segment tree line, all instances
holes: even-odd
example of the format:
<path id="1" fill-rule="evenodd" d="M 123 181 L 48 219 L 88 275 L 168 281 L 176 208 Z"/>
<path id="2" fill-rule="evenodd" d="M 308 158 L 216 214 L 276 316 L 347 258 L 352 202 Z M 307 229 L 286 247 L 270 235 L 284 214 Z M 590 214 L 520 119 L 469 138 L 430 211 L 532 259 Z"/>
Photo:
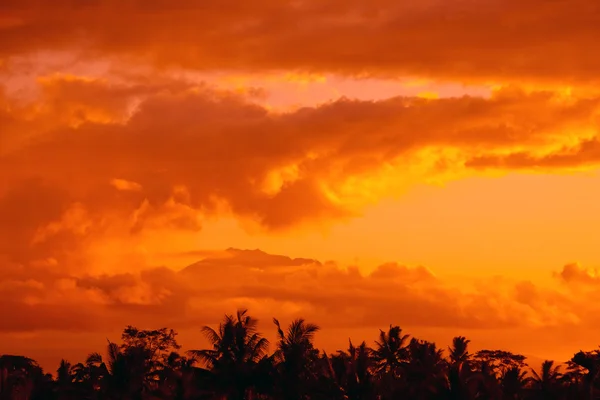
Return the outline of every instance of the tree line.
<path id="1" fill-rule="evenodd" d="M 192 350 L 182 354 L 176 339 L 177 333 L 171 329 L 141 330 L 131 326 L 124 329 L 120 344 L 108 342 L 106 354 L 91 353 L 84 362 L 73 364 L 63 358 L 54 376 L 45 373 L 34 360 L 23 356 L 0 355 L 0 400 L 157 400 L 161 399 L 184 400 L 390 400 L 394 399 L 423 400 L 466 400 L 479 399 L 502 400 L 527 400 L 600 399 L 598 373 L 600 366 L 600 351 L 577 352 L 567 364 L 557 365 L 548 359 L 537 370 L 527 365 L 525 356 L 501 350 L 483 350 L 471 353 L 468 339 L 459 335 L 446 350 L 437 347 L 435 343 L 410 337 L 397 325 L 381 331 L 371 348 L 364 342 L 356 345 L 349 341 L 347 350 L 328 354 L 316 348 L 312 342 L 320 327 L 300 318 L 283 328 L 277 319 L 273 320 L 278 334 L 271 353 L 268 340 L 259 333 L 256 320 L 244 309 L 233 315 L 227 315 L 217 329 L 206 326 L 201 329 L 211 345 L 208 349 Z"/>

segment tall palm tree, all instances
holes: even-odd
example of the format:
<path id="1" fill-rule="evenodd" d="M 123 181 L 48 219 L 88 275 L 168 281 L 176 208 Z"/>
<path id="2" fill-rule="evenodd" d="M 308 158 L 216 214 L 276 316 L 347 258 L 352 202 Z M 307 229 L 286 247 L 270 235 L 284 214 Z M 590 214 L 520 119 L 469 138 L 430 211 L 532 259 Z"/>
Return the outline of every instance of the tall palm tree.
<path id="1" fill-rule="evenodd" d="M 286 332 L 284 332 L 278 320 L 274 318 L 273 321 L 277 328 L 278 336 L 278 348 L 274 355 L 280 379 L 279 395 L 288 400 L 300 399 L 304 398 L 307 390 L 311 385 L 315 385 L 316 377 L 313 373 L 313 368 L 318 361 L 319 351 L 315 349 L 312 342 L 316 333 L 320 330 L 319 326 L 311 323 L 307 323 L 304 319 L 297 319 L 291 322 Z"/>
<path id="2" fill-rule="evenodd" d="M 527 372 L 518 366 L 514 366 L 502 371 L 500 378 L 500 386 L 502 393 L 502 399 L 507 400 L 519 400 L 523 398 L 528 383 Z"/>
<path id="3" fill-rule="evenodd" d="M 145 394 L 152 390 L 151 383 L 147 379 L 149 375 L 148 365 L 147 361 L 149 357 L 148 351 L 142 347 L 131 347 L 123 348 L 109 341 L 107 366 L 108 374 L 102 379 L 105 383 L 105 389 L 109 391 L 115 398 L 126 400 L 141 400 Z"/>
<path id="4" fill-rule="evenodd" d="M 470 360 L 471 356 L 468 350 L 468 346 L 470 342 L 466 337 L 462 336 L 453 337 L 452 346 L 448 348 L 449 350 L 449 359 L 452 364 L 456 364 L 468 362 Z"/>
<path id="5" fill-rule="evenodd" d="M 200 369 L 194 366 L 196 359 L 182 356 L 179 353 L 173 352 L 167 357 L 166 366 L 158 372 L 158 386 L 155 392 L 155 396 L 161 399 L 184 400 L 189 400 L 194 399 L 200 396 L 200 391 L 197 383 L 202 384 L 202 377 L 196 371 Z"/>
<path id="6" fill-rule="evenodd" d="M 76 392 L 80 398 L 97 399 L 105 396 L 109 389 L 107 386 L 108 382 L 108 378 L 110 374 L 106 365 L 103 361 L 103 357 L 98 353 L 90 353 L 86 359 L 85 363 L 78 363 L 70 367 L 74 387 Z"/>
<path id="7" fill-rule="evenodd" d="M 408 354 L 407 343 L 410 335 L 403 335 L 400 327 L 391 325 L 387 332 L 380 330 L 379 339 L 375 341 L 375 345 L 372 351 L 372 357 L 375 364 L 375 370 L 377 374 L 378 385 L 379 391 L 383 393 L 384 398 L 395 398 L 401 394 L 397 394 L 398 388 L 398 378 L 400 377 L 403 364 L 406 362 Z"/>
<path id="8" fill-rule="evenodd" d="M 570 360 L 566 364 L 566 370 L 563 374 L 560 380 L 560 384 L 566 399 L 584 399 L 589 395 L 589 391 L 585 383 L 587 372 L 587 370 L 579 365 Z"/>
<path id="9" fill-rule="evenodd" d="M 357 347 L 354 346 L 350 340 L 348 350 L 350 366 L 350 371 L 352 378 L 349 382 L 348 393 L 350 399 L 361 400 L 371 399 L 375 397 L 375 392 L 374 381 L 372 372 L 373 366 L 371 355 L 371 350 L 364 341 Z"/>
<path id="10" fill-rule="evenodd" d="M 364 341 L 357 347 L 349 340 L 349 347 L 347 351 L 340 351 L 330 357 L 323 356 L 328 362 L 329 374 L 338 386 L 339 390 L 347 400 L 366 400 L 375 399 L 376 395 L 372 369 L 371 349 L 369 349 Z"/>
<path id="11" fill-rule="evenodd" d="M 246 310 L 239 310 L 235 317 L 227 314 L 217 331 L 208 326 L 203 326 L 202 331 L 211 344 L 212 349 L 192 350 L 187 353 L 204 363 L 211 372 L 211 383 L 215 391 L 226 398 L 233 400 L 244 399 L 251 395 L 253 390 L 257 384 L 258 374 L 260 363 L 266 356 L 269 343 L 267 339 L 261 336 L 257 329 L 257 320 L 249 316 Z"/>
<path id="12" fill-rule="evenodd" d="M 587 396 L 590 400 L 594 400 L 595 396 L 594 383 L 600 371 L 600 352 L 596 350 L 592 352 L 585 352 L 581 351 L 577 353 L 572 357 L 571 362 L 587 370 L 587 372 L 584 377 L 583 382 L 586 390 Z"/>
<path id="13" fill-rule="evenodd" d="M 451 400 L 462 400 L 470 397 L 470 391 L 469 384 L 472 374 L 470 362 L 471 362 L 471 355 L 468 350 L 468 346 L 471 341 L 462 336 L 453 337 L 452 345 L 449 349 L 449 364 L 447 380 L 447 397 Z"/>
<path id="14" fill-rule="evenodd" d="M 60 363 L 58 370 L 57 368 L 56 388 L 58 400 L 66 400 L 72 398 L 74 395 L 74 386 L 73 384 L 74 378 L 72 366 L 66 359 L 62 359 Z"/>
<path id="15" fill-rule="evenodd" d="M 375 346 L 372 352 L 373 359 L 376 364 L 377 371 L 380 373 L 385 373 L 398 374 L 402 365 L 406 360 L 408 355 L 407 342 L 410 336 L 402 334 L 402 329 L 398 326 L 391 326 L 387 332 L 380 330 L 379 340 L 375 341 Z"/>
<path id="16" fill-rule="evenodd" d="M 311 390 L 311 398 L 326 398 L 332 400 L 344 400 L 348 398 L 347 393 L 348 382 L 347 367 L 348 369 L 347 360 L 343 351 L 338 351 L 338 354 L 328 355 L 324 350 L 316 362 L 313 372 L 315 374 L 316 382 L 315 386 Z"/>
<path id="17" fill-rule="evenodd" d="M 404 391 L 407 397 L 415 400 L 422 399 L 424 400 L 438 397 L 445 391 L 446 385 L 446 363 L 444 359 L 442 350 L 437 348 L 435 344 L 430 342 L 420 340 L 413 338 L 408 345 L 408 352 L 407 361 L 403 364 L 402 381 L 405 387 Z"/>
<path id="18" fill-rule="evenodd" d="M 532 396 L 537 399 L 546 399 L 550 400 L 559 398 L 561 382 L 563 375 L 560 371 L 561 365 L 554 365 L 554 361 L 546 360 L 541 365 L 540 373 L 531 368 L 531 376 L 528 380 L 530 386 L 532 390 Z"/>

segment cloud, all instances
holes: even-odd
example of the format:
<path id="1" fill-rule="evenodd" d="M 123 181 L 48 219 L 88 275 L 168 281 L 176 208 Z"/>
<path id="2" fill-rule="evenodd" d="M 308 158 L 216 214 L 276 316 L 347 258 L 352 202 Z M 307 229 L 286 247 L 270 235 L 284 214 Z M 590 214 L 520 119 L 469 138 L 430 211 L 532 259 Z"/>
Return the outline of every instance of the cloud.
<path id="1" fill-rule="evenodd" d="M 575 99 L 565 102 L 554 92 L 531 92 L 501 90 L 488 99 L 468 97 L 435 100 L 401 97 L 374 102 L 343 99 L 319 106 L 286 113 L 271 113 L 245 96 L 186 84 L 179 81 L 157 83 L 149 86 L 135 82 L 128 84 L 91 80 L 55 77 L 49 92 L 43 90 L 37 102 L 12 112 L 11 117 L 22 121 L 21 128 L 5 134 L 9 142 L 17 143 L 21 135 L 30 135 L 30 140 L 16 145 L 0 158 L 3 168 L 2 177 L 11 185 L 34 178 L 65 191 L 68 201 L 82 203 L 91 214 L 108 209 L 131 213 L 139 209 L 138 217 L 148 210 L 164 207 L 171 200 L 184 207 L 208 213 L 227 208 L 240 217 L 256 220 L 264 227 L 279 229 L 320 219 L 351 217 L 364 205 L 405 189 L 414 183 L 469 173 L 462 165 L 478 158 L 499 157 L 516 149 L 529 149 L 533 152 L 551 151 L 566 141 L 582 140 L 597 132 L 593 120 L 598 108 L 598 99 Z M 116 105 L 131 110 L 126 118 Z"/>
<path id="2" fill-rule="evenodd" d="M 75 274 L 60 270 L 56 272 L 44 265 L 36 268 L 2 262 L 0 266 L 3 272 L 3 277 L 0 281 L 0 292 L 5 298 L 7 305 L 0 313 L 1 318 L 4 323 L 0 324 L 0 332 L 33 332 L 46 330 L 92 332 L 104 329 L 117 329 L 128 324 L 133 320 L 142 325 L 154 324 L 158 319 L 167 323 L 182 324 L 182 317 L 186 310 L 186 302 L 192 292 L 186 283 L 171 270 L 163 267 L 148 267 L 140 272 L 91 275 L 85 274 Z"/>
<path id="3" fill-rule="evenodd" d="M 111 180 L 111 183 L 116 189 L 124 191 L 138 191 L 142 190 L 142 186 L 140 184 L 122 179 L 118 179 L 114 178 L 116 179 Z"/>
<path id="4" fill-rule="evenodd" d="M 38 229 L 44 225 L 50 224 L 61 217 L 68 207 L 68 195 L 62 188 L 54 187 L 44 182 L 43 178 L 32 178 L 18 181 L 4 191 L 0 199 L 0 254 L 10 254 L 20 260 L 27 257 L 32 243 L 38 234 Z M 39 246 L 39 252 L 40 258 L 50 257 L 52 253 L 60 250 L 57 242 L 50 246 Z"/>
<path id="5" fill-rule="evenodd" d="M 396 263 L 387 263 L 379 266 L 369 275 L 373 278 L 376 279 L 392 280 L 399 276 L 401 276 L 404 280 L 415 281 L 426 281 L 435 279 L 434 275 L 426 268 L 421 266 L 413 269 L 407 267 Z"/>
<path id="6" fill-rule="evenodd" d="M 536 287 L 530 282 L 519 283 L 495 282 L 493 291 L 483 281 L 480 289 L 465 280 L 460 287 L 438 278 L 423 267 L 411 267 L 395 264 L 383 264 L 368 274 L 355 267 L 343 267 L 331 262 L 322 263 L 315 260 L 267 254 L 259 250 L 229 249 L 223 252 L 214 253 L 178 272 L 164 267 L 147 267 L 137 272 L 105 274 L 76 274 L 60 271 L 52 272 L 47 265 L 29 269 L 15 264 L 2 264 L 5 273 L 0 281 L 0 294 L 12 305 L 0 310 L 0 320 L 13 322 L 0 325 L 2 332 L 29 332 L 43 330 L 57 330 L 89 332 L 100 329 L 118 329 L 128 323 L 144 326 L 159 323 L 181 329 L 189 329 L 218 320 L 222 313 L 240 307 L 248 307 L 261 319 L 275 315 L 287 319 L 301 316 L 315 321 L 328 328 L 349 328 L 382 327 L 393 321 L 408 327 L 431 327 L 465 329 L 505 329 L 517 327 L 554 326 L 558 323 L 572 322 L 572 314 L 578 314 L 574 305 L 565 301 L 555 292 Z M 516 298 L 509 294 L 511 285 L 516 291 Z"/>
<path id="7" fill-rule="evenodd" d="M 596 0 L 553 1 L 535 0 L 516 0 L 471 2 L 432 0 L 419 2 L 383 0 L 373 1 L 336 1 L 325 4 L 317 0 L 305 0 L 301 2 L 255 1 L 250 8 L 244 1 L 227 2 L 191 0 L 178 1 L 176 6 L 166 0 L 154 1 L 151 5 L 137 0 L 126 4 L 109 0 L 89 2 L 74 7 L 71 1 L 63 0 L 47 3 L 30 0 L 3 0 L 0 28 L 0 59 L 41 50 L 85 48 L 89 57 L 110 55 L 137 62 L 141 60 L 161 65 L 179 65 L 195 69 L 271 70 L 275 69 L 341 73 L 357 75 L 403 75 L 469 81 L 542 81 L 556 83 L 597 83 L 596 72 L 600 62 L 592 50 L 598 37 L 598 26 L 593 16 L 599 11 Z"/>
<path id="8" fill-rule="evenodd" d="M 565 146 L 557 151 L 541 156 L 537 156 L 527 152 L 517 152 L 506 155 L 482 156 L 471 159 L 466 162 L 466 166 L 476 168 L 530 169 L 554 170 L 583 168 L 598 165 L 600 158 L 600 143 L 597 137 L 583 140 L 574 146 Z"/>
<path id="9" fill-rule="evenodd" d="M 231 249 L 219 254 L 208 253 L 202 260 L 180 272 L 156 267 L 144 248 L 172 250 L 166 241 L 177 242 L 177 232 L 198 232 L 205 217 L 228 215 L 272 231 L 325 224 L 358 215 L 366 205 L 397 195 L 418 183 L 451 180 L 482 172 L 464 163 L 477 157 L 496 157 L 522 150 L 542 156 L 597 134 L 597 99 L 546 91 L 498 90 L 489 98 L 466 97 L 433 99 L 398 97 L 376 102 L 345 99 L 283 113 L 272 113 L 249 96 L 173 79 L 123 81 L 55 76 L 40 81 L 38 95 L 28 99 L 5 95 L 4 119 L 12 121 L 1 139 L 11 145 L 0 154 L 0 264 L 5 277 L 0 286 L 11 303 L 2 316 L 8 322 L 14 311 L 30 316 L 15 318 L 1 327 L 7 332 L 64 329 L 89 332 L 100 327 L 119 327 L 129 323 L 152 325 L 160 318 L 163 324 L 187 328 L 215 321 L 224 312 L 244 305 L 265 317 L 305 316 L 330 327 L 382 327 L 394 319 L 410 326 L 476 329 L 575 324 L 594 313 L 591 308 L 581 312 L 554 292 L 525 285 L 504 284 L 468 289 L 451 286 L 427 269 L 386 263 L 370 273 L 309 259 L 275 256 L 256 251 Z M 57 318 L 55 309 L 74 315 L 72 319 Z"/>
<path id="10" fill-rule="evenodd" d="M 301 258 L 292 258 L 281 255 L 274 255 L 268 254 L 258 249 L 252 250 L 245 250 L 230 248 L 223 253 L 213 254 L 196 263 L 185 268 L 182 273 L 190 273 L 190 271 L 215 268 L 220 266 L 227 267 L 252 268 L 261 268 L 259 269 L 278 267 L 301 267 L 307 265 L 322 265 L 319 261 L 311 259 Z"/>
<path id="11" fill-rule="evenodd" d="M 562 270 L 554 275 L 563 282 L 567 284 L 571 284 L 596 285 L 600 282 L 600 277 L 597 270 L 583 267 L 576 263 L 572 263 L 564 266 Z"/>
<path id="12" fill-rule="evenodd" d="M 246 94 L 214 89 L 207 84 L 196 84 L 174 77 L 96 78 L 55 75 L 38 80 L 39 93 L 31 99 L 4 93 L 0 117 L 10 122 L 0 138 L 7 145 L 0 154 L 0 216 L 2 220 L 0 253 L 17 263 L 53 258 L 66 269 L 93 262 L 80 255 L 100 237 L 138 235 L 149 230 L 200 231 L 205 217 L 226 215 L 273 232 L 301 227 L 320 226 L 360 215 L 364 207 L 405 192 L 417 184 L 443 182 L 485 172 L 476 160 L 496 160 L 520 152 L 547 159 L 565 147 L 595 142 L 598 132 L 598 98 L 548 91 L 526 91 L 508 87 L 494 92 L 490 98 L 462 97 L 434 99 L 398 97 L 377 101 L 362 101 L 343 98 L 321 105 L 275 114 Z M 580 159 L 575 154 L 552 166 L 564 169 L 582 166 Z M 590 149 L 583 158 L 587 165 L 597 165 Z M 495 168 L 501 172 L 514 168 L 513 164 L 498 164 Z"/>
<path id="13" fill-rule="evenodd" d="M 581 346 L 592 346 L 599 323 L 596 294 L 592 291 L 573 293 L 569 287 L 546 287 L 539 284 L 498 279 L 475 280 L 467 277 L 459 281 L 438 277 L 423 267 L 412 267 L 391 263 L 369 271 L 306 258 L 293 258 L 251 250 L 229 249 L 225 251 L 197 251 L 205 258 L 177 272 L 168 268 L 151 266 L 127 268 L 133 272 L 88 273 L 84 271 L 67 272 L 52 262 L 26 266 L 1 262 L 0 293 L 7 306 L 0 309 L 0 334 L 7 346 L 21 349 L 51 367 L 67 352 L 72 360 L 84 357 L 90 350 L 103 348 L 106 337 L 115 338 L 123 327 L 129 324 L 148 329 L 164 326 L 171 327 L 182 333 L 182 344 L 188 348 L 204 347 L 198 328 L 206 324 L 214 326 L 220 322 L 224 313 L 230 313 L 241 307 L 249 309 L 252 315 L 261 321 L 260 328 L 270 339 L 274 332 L 268 321 L 274 316 L 286 322 L 301 316 L 324 327 L 317 344 L 329 350 L 344 347 L 349 334 L 353 340 L 373 340 L 379 329 L 385 329 L 391 324 L 398 324 L 408 333 L 444 344 L 454 335 L 462 334 L 475 340 L 477 348 L 520 345 L 521 352 L 525 345 L 516 339 L 534 337 L 546 347 L 535 351 L 544 351 L 561 336 L 568 337 L 575 330 L 587 333 L 586 339 L 579 338 Z M 52 347 L 31 347 L 31 337 L 45 338 L 62 336 L 63 342 L 53 342 Z M 569 342 L 561 356 L 569 355 L 573 343 Z M 128 265 L 132 264 L 120 261 L 119 266 Z M 79 351 L 70 352 L 76 345 Z"/>

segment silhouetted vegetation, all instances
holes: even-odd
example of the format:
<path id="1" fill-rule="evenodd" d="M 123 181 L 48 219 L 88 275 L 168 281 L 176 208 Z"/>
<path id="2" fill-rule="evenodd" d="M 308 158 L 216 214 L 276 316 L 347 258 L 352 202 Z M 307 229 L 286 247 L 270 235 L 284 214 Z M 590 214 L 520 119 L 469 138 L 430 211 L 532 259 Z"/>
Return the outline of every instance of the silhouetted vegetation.
<path id="1" fill-rule="evenodd" d="M 483 350 L 470 354 L 468 339 L 456 336 L 448 349 L 440 349 L 433 343 L 410 337 L 396 325 L 381 331 L 372 348 L 363 342 L 356 346 L 350 341 L 347 349 L 328 354 L 314 347 L 313 338 L 320 331 L 318 326 L 298 318 L 285 328 L 274 318 L 278 341 L 270 345 L 257 329 L 257 321 L 243 310 L 234 315 L 227 315 L 218 328 L 203 327 L 202 332 L 210 342 L 210 348 L 180 353 L 175 331 L 167 329 L 142 330 L 129 326 L 123 332 L 120 344 L 109 342 L 105 354 L 91 353 L 84 362 L 75 364 L 62 360 L 54 376 L 45 373 L 35 361 L 24 356 L 0 355 L 0 400 L 52 399 L 61 400 L 81 399 L 138 400 L 164 399 L 183 400 L 209 399 L 230 400 L 287 400 L 328 399 L 332 400 L 445 399 L 451 400 L 490 399 L 506 400 L 524 399 L 547 400 L 600 398 L 600 351 L 578 352 L 566 365 L 555 365 L 553 361 L 545 361 L 539 369 L 530 369 L 524 356 L 500 350 Z"/>

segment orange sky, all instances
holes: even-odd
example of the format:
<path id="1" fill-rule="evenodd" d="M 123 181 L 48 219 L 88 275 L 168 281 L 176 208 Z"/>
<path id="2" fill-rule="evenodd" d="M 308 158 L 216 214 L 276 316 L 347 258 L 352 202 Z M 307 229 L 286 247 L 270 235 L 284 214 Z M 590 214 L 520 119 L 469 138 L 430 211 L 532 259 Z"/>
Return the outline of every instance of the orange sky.
<path id="1" fill-rule="evenodd" d="M 179 330 L 184 348 L 202 344 L 199 326 L 218 322 L 223 314 L 244 306 L 264 322 L 262 331 L 272 335 L 271 316 L 284 321 L 300 316 L 324 326 L 317 343 L 332 351 L 345 346 L 348 337 L 371 340 L 391 322 L 422 338 L 447 343 L 453 335 L 468 335 L 476 348 L 505 348 L 539 358 L 565 359 L 578 350 L 596 348 L 598 343 L 600 269 L 600 124 L 599 55 L 593 49 L 600 37 L 600 4 L 595 0 L 483 0 L 475 3 L 456 0 L 340 0 L 326 1 L 237 0 L 69 1 L 3 0 L 0 4 L 0 271 L 0 353 L 26 353 L 53 371 L 63 355 L 74 361 L 102 348 L 108 335 L 115 340 L 126 323 L 148 328 L 166 326 Z"/>

